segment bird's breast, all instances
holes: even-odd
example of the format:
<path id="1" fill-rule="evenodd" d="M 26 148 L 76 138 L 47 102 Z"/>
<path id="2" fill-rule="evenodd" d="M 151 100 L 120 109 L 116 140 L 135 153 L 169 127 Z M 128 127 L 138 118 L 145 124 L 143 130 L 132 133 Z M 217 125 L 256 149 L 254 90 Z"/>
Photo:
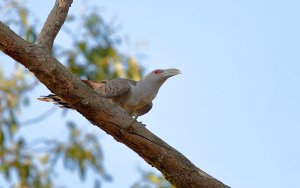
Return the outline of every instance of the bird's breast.
<path id="1" fill-rule="evenodd" d="M 126 111 L 130 114 L 134 113 L 139 109 L 152 102 L 152 101 L 156 95 L 156 93 L 151 90 L 144 90 L 138 87 L 132 87 L 129 92 L 125 95 L 118 97 L 114 98 L 113 101 L 116 104 Z"/>

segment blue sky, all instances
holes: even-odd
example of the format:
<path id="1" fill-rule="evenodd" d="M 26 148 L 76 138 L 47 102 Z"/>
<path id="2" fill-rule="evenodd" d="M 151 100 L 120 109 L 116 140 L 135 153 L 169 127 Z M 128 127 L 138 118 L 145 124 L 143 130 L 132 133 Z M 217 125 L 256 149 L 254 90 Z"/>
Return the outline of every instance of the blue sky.
<path id="1" fill-rule="evenodd" d="M 151 112 L 139 119 L 147 124 L 147 128 L 181 152 L 200 168 L 230 186 L 247 188 L 260 187 L 280 188 L 285 187 L 294 188 L 299 187 L 300 163 L 299 135 L 300 131 L 300 91 L 299 87 L 300 77 L 300 2 L 295 0 L 240 1 L 236 0 L 225 1 L 217 0 L 208 1 L 134 0 L 104 0 L 89 2 L 104 7 L 103 14 L 107 20 L 116 19 L 122 26 L 121 34 L 130 36 L 131 46 L 122 46 L 122 51 L 134 55 L 137 44 L 144 44 L 142 50 L 147 56 L 142 63 L 148 71 L 158 68 L 180 68 L 184 74 L 172 78 L 165 83 L 154 102 L 154 106 Z M 128 187 L 140 177 L 137 168 L 154 170 L 125 146 L 114 141 L 110 136 L 95 128 L 75 112 L 70 112 L 69 117 L 84 125 L 94 132 L 98 132 L 103 148 L 106 168 L 115 180 L 111 183 L 104 183 L 102 187 Z M 61 112 L 57 111 L 50 119 L 34 127 L 37 137 L 47 124 L 51 123 L 57 127 L 49 132 L 48 136 L 64 135 L 60 117 Z M 28 5 L 41 20 L 45 19 L 52 5 L 52 1 L 28 0 Z M 33 106 L 37 108 L 24 112 L 24 119 L 31 116 L 42 108 L 50 109 L 50 105 L 35 101 Z M 71 187 L 80 187 L 75 175 L 66 174 L 58 180 L 63 183 L 66 177 L 72 179 Z M 82 10 L 80 1 L 75 1 L 70 10 L 74 13 Z M 33 92 L 34 97 L 48 93 L 46 89 L 41 87 Z M 59 35 L 56 42 L 61 44 L 65 43 L 63 35 Z"/>

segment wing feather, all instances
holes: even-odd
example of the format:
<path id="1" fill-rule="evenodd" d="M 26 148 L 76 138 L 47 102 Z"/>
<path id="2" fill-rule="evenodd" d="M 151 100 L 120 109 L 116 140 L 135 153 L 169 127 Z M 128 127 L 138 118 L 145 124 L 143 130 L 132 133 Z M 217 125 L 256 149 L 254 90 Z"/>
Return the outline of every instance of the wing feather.
<path id="1" fill-rule="evenodd" d="M 122 78 L 115 78 L 117 79 L 109 80 L 105 80 L 98 82 L 93 81 L 89 80 L 81 80 L 93 89 L 98 93 L 104 97 L 109 98 L 111 98 L 119 96 L 127 92 L 131 89 L 131 85 L 136 85 L 136 81 Z"/>

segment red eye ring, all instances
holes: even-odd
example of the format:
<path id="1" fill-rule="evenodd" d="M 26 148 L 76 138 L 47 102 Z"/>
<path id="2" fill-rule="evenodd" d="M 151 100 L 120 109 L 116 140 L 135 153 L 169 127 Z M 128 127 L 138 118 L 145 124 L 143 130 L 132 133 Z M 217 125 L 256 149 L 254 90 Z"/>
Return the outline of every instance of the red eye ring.
<path id="1" fill-rule="evenodd" d="M 159 74 L 163 72 L 163 70 L 157 69 L 158 70 L 154 70 L 153 73 L 155 74 Z"/>

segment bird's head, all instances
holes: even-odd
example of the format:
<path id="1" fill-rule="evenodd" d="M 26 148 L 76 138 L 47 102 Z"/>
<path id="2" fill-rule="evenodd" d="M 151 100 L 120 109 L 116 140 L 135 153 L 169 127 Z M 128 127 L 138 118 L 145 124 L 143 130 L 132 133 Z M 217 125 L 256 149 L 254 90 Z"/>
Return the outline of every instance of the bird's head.
<path id="1" fill-rule="evenodd" d="M 158 69 L 154 70 L 148 74 L 146 75 L 144 79 L 151 79 L 152 81 L 156 81 L 160 83 L 162 83 L 168 79 L 169 78 L 176 75 L 181 74 L 181 71 L 177 69 L 172 68 L 170 69 Z"/>

